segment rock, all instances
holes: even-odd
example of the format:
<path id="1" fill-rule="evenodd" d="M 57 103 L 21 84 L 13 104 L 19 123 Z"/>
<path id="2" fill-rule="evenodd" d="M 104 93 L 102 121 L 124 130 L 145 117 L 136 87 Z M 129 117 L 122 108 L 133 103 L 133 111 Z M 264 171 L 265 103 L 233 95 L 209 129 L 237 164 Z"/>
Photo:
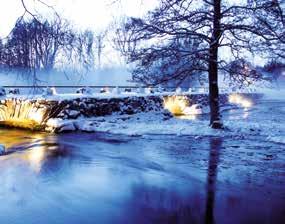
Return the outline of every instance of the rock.
<path id="1" fill-rule="evenodd" d="M 74 121 L 64 120 L 56 118 L 52 118 L 47 121 L 45 130 L 51 132 L 59 133 L 66 132 L 75 131 L 76 129 L 75 124 L 74 126 Z"/>
<path id="2" fill-rule="evenodd" d="M 77 128 L 82 131 L 85 132 L 91 133 L 95 132 L 95 128 L 94 127 L 96 123 L 94 122 L 85 122 L 81 125 L 80 126 L 77 122 L 76 124 Z"/>
<path id="3" fill-rule="evenodd" d="M 3 155 L 5 152 L 5 146 L 0 144 L 0 155 Z"/>
<path id="4" fill-rule="evenodd" d="M 79 111 L 75 110 L 68 110 L 65 112 L 69 119 L 75 119 L 79 117 L 80 113 Z"/>
<path id="5" fill-rule="evenodd" d="M 55 129 L 55 132 L 58 133 L 68 132 L 75 131 L 76 129 L 76 128 L 73 123 L 74 122 L 66 122 L 68 123 L 64 123 L 61 127 Z"/>

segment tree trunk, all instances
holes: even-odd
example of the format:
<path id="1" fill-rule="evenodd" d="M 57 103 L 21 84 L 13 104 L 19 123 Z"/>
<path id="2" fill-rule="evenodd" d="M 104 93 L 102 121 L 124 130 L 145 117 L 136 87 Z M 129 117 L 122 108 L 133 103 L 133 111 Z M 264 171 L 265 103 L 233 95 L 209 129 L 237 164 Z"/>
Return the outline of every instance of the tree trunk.
<path id="1" fill-rule="evenodd" d="M 222 128 L 222 124 L 220 119 L 219 106 L 219 100 L 218 79 L 218 57 L 219 41 L 221 32 L 220 28 L 221 10 L 221 0 L 213 0 L 214 6 L 214 14 L 213 27 L 212 40 L 210 46 L 209 55 L 210 53 L 209 60 L 208 76 L 209 82 L 209 99 L 211 116 L 210 121 L 210 126 L 213 128 L 217 129 Z"/>

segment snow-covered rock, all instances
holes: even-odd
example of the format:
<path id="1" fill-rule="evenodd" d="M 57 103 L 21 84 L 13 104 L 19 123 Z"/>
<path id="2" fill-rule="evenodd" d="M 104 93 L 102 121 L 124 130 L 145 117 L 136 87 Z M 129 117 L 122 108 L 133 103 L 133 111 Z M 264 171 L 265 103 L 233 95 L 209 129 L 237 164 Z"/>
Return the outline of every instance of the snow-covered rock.
<path id="1" fill-rule="evenodd" d="M 83 121 L 79 121 L 74 123 L 75 126 L 78 130 L 91 133 L 91 132 L 95 132 L 96 128 L 95 124 L 96 124 L 95 122 L 91 121 L 87 121 L 83 122 L 85 121 L 81 122 Z"/>
<path id="2" fill-rule="evenodd" d="M 3 155 L 5 152 L 5 146 L 0 144 L 0 155 Z"/>
<path id="3" fill-rule="evenodd" d="M 68 118 L 71 119 L 75 119 L 79 117 L 80 113 L 80 111 L 74 110 L 66 110 L 65 112 Z"/>
<path id="4" fill-rule="evenodd" d="M 74 121 L 70 120 L 64 120 L 56 118 L 52 118 L 48 120 L 46 124 L 46 131 L 58 133 L 64 132 L 75 131 L 76 129 L 75 124 L 74 126 Z"/>

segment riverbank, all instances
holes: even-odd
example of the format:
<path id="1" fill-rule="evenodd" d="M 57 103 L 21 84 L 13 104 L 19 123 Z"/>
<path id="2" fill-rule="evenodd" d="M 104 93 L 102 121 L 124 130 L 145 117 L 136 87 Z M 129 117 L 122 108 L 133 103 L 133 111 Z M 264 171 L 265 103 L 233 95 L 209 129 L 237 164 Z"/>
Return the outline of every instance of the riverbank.
<path id="1" fill-rule="evenodd" d="M 118 118 L 124 120 L 123 116 L 136 117 L 135 115 L 139 114 L 140 119 L 154 116 L 155 113 L 159 120 L 168 120 L 174 114 L 178 113 L 182 116 L 186 110 L 188 115 L 196 116 L 196 115 L 209 113 L 208 98 L 208 94 L 190 93 L 169 93 L 139 94 L 129 93 L 117 95 L 105 93 L 100 95 L 72 94 L 48 96 L 47 97 L 37 96 L 30 98 L 22 96 L 10 97 L 2 98 L 0 102 L 0 125 L 4 126 L 26 128 L 33 130 L 42 130 L 59 133 L 69 131 L 96 131 L 94 124 L 102 118 L 107 117 L 107 121 L 112 116 L 117 117 L 122 115 L 122 118 Z M 238 102 L 231 102 L 231 96 L 238 96 L 239 100 L 246 98 L 249 105 L 244 105 L 247 107 L 259 100 L 263 95 L 251 93 L 229 94 L 220 94 L 219 100 L 222 109 L 236 107 Z"/>

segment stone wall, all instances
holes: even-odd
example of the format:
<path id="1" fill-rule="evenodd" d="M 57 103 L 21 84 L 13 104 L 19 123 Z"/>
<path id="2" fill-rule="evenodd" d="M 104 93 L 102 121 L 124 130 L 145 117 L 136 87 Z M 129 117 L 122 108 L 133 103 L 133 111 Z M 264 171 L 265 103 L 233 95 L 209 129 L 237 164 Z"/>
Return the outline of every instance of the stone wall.
<path id="1" fill-rule="evenodd" d="M 25 99 L 9 98 L 0 100 L 0 125 L 9 126 L 13 126 L 34 129 L 44 129 L 46 122 L 51 118 L 60 118 L 64 120 L 69 119 L 76 119 L 80 117 L 93 117 L 110 115 L 114 113 L 119 114 L 127 114 L 129 115 L 142 112 L 155 111 L 160 111 L 165 113 L 164 106 L 163 108 L 164 97 L 174 96 L 172 95 L 167 95 L 162 95 L 136 96 L 131 96 L 111 98 L 100 98 L 84 97 L 66 100 L 38 99 L 39 100 L 31 99 Z M 204 94 L 179 94 L 179 97 L 184 97 L 189 103 L 189 107 L 193 104 L 200 104 L 205 106 L 208 105 L 208 95 Z M 221 94 L 219 99 L 220 105 L 224 105 L 228 104 L 228 94 Z M 260 99 L 261 95 L 259 94 L 240 94 L 252 100 Z"/>

